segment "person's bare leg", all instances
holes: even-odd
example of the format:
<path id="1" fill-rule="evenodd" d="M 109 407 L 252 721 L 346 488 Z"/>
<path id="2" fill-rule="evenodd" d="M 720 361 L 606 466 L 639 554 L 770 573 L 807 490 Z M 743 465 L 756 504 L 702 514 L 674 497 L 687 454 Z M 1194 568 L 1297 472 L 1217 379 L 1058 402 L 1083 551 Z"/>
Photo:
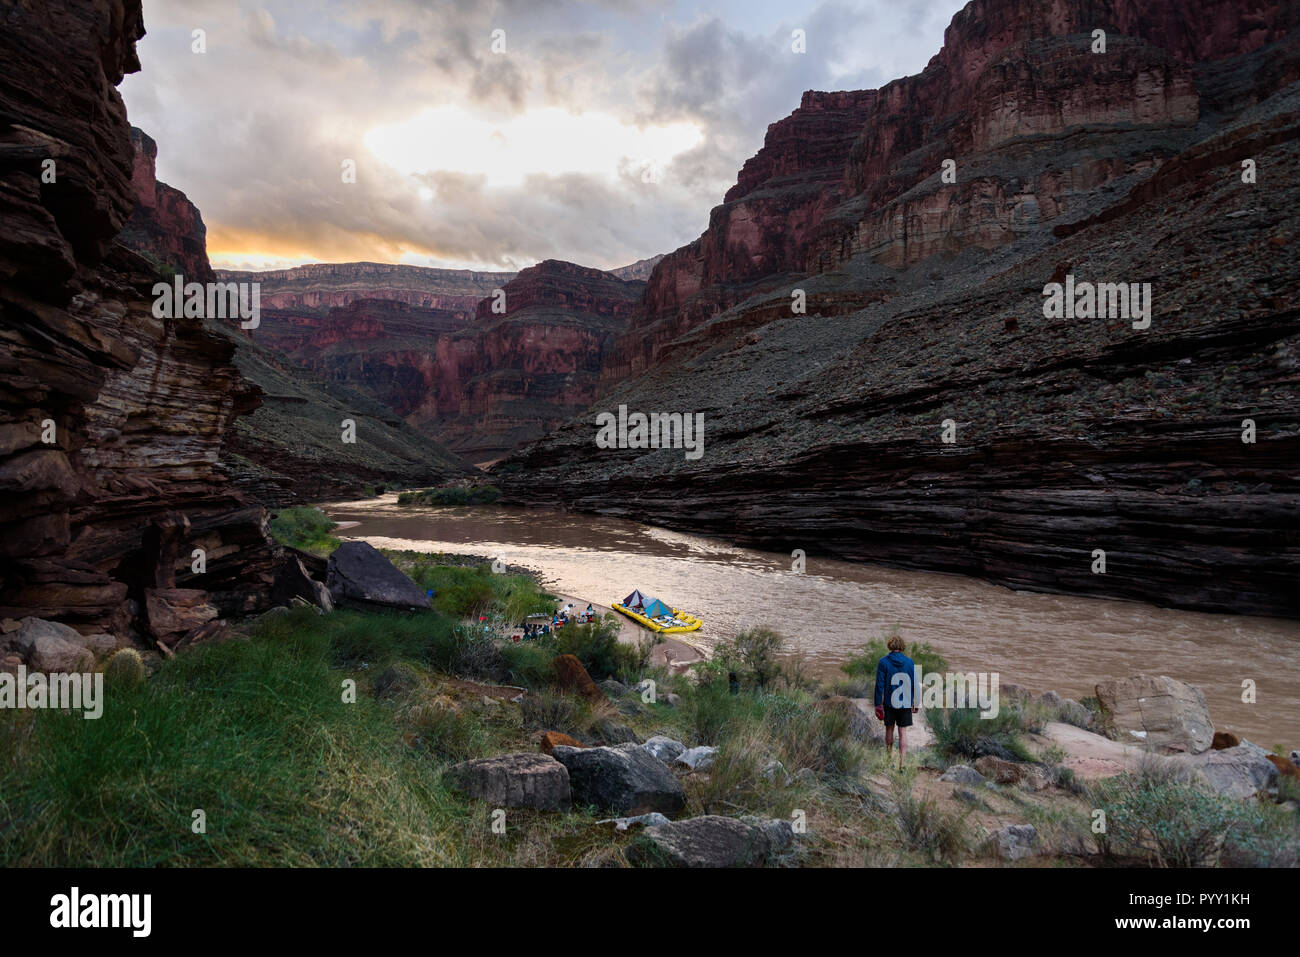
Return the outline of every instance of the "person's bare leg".
<path id="1" fill-rule="evenodd" d="M 890 725 L 886 725 L 885 730 L 885 739 L 887 755 L 892 751 L 894 730 L 894 726 Z"/>
<path id="2" fill-rule="evenodd" d="M 900 770 L 902 770 L 905 757 L 905 729 L 901 724 L 898 728 L 899 754 L 899 764 Z"/>

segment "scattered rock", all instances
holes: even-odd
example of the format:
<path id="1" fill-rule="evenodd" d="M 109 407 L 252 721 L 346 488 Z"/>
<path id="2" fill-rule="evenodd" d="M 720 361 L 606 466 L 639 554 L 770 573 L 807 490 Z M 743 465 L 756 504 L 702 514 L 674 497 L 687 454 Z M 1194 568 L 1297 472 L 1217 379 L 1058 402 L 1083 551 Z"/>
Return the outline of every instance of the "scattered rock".
<path id="1" fill-rule="evenodd" d="M 608 696 L 612 698 L 617 698 L 627 693 L 629 689 L 623 684 L 615 679 L 609 678 L 598 683 L 597 686 Z"/>
<path id="2" fill-rule="evenodd" d="M 369 543 L 358 541 L 348 541 L 339 546 L 329 557 L 326 584 L 333 604 L 388 607 L 404 609 L 427 609 L 432 606 L 425 592 Z"/>
<path id="3" fill-rule="evenodd" d="M 1018 860 L 1035 855 L 1039 846 L 1039 838 L 1036 830 L 1031 824 L 1007 825 L 990 834 L 989 843 L 995 855 L 1004 860 Z"/>
<path id="4" fill-rule="evenodd" d="M 200 589 L 169 587 L 145 588 L 145 613 L 149 631 L 155 639 L 170 647 L 179 644 L 186 638 L 218 618 L 219 612 L 210 602 L 211 597 L 208 592 Z"/>
<path id="5" fill-rule="evenodd" d="M 1182 759 L 1192 766 L 1216 793 L 1222 796 L 1236 798 L 1249 798 L 1276 787 L 1279 771 L 1268 759 L 1269 755 L 1260 748 L 1248 742 L 1244 742 L 1237 746 L 1222 750 L 1212 750 L 1196 755 L 1187 756 Z"/>
<path id="6" fill-rule="evenodd" d="M 659 702 L 669 707 L 674 708 L 679 706 L 681 699 L 678 694 L 670 692 L 657 698 Z"/>
<path id="7" fill-rule="evenodd" d="M 571 654 L 561 654 L 552 661 L 556 686 L 564 691 L 577 694 L 591 701 L 605 700 L 605 695 L 595 684 L 579 659 Z"/>
<path id="8" fill-rule="evenodd" d="M 1267 754 L 1265 758 L 1276 767 L 1280 777 L 1288 777 L 1294 779 L 1300 779 L 1300 766 L 1297 766 L 1292 760 L 1273 754 Z"/>
<path id="9" fill-rule="evenodd" d="M 941 781 L 964 785 L 972 785 L 976 786 L 984 784 L 986 779 L 981 773 L 967 765 L 954 765 L 946 770 L 940 777 Z M 995 759 L 980 759 L 984 760 L 997 760 Z"/>
<path id="10" fill-rule="evenodd" d="M 561 732 L 553 731 L 548 731 L 542 734 L 539 744 L 541 753 L 552 755 L 555 747 L 560 746 L 580 748 L 586 747 L 586 745 L 574 738 Z"/>
<path id="11" fill-rule="evenodd" d="M 468 795 L 498 807 L 515 807 L 545 810 L 567 810 L 571 802 L 570 778 L 566 766 L 552 757 L 535 753 L 521 753 L 458 763 L 444 771 L 444 778 L 450 786 Z"/>
<path id="12" fill-rule="evenodd" d="M 654 757 L 664 763 L 670 765 L 683 753 L 687 750 L 684 744 L 667 736 L 653 736 L 643 743 L 642 747 Z"/>
<path id="13" fill-rule="evenodd" d="M 91 671 L 94 664 L 94 655 L 83 643 L 82 636 L 73 629 L 61 623 L 30 617 L 22 619 L 20 628 L 8 636 L 7 643 L 10 649 L 18 654 L 29 669 L 42 672 L 79 673 Z"/>
<path id="14" fill-rule="evenodd" d="M 1044 768 L 1036 764 L 1014 762 L 991 756 L 984 756 L 974 761 L 974 770 L 986 778 L 1003 785 L 1023 785 L 1032 790 L 1040 790 L 1048 786 L 1050 782 Z"/>
<path id="15" fill-rule="evenodd" d="M 1300 750 L 1291 750 L 1289 757 L 1293 764 L 1300 766 Z"/>
<path id="16" fill-rule="evenodd" d="M 624 817 L 601 820 L 596 822 L 598 825 L 614 823 L 616 831 L 625 831 L 634 826 L 655 826 L 671 823 L 670 819 L 657 812 L 653 812 L 646 814 L 639 815 L 632 817 Z"/>
<path id="17" fill-rule="evenodd" d="M 1096 693 L 1104 713 L 1116 728 L 1145 741 L 1150 750 L 1174 753 L 1200 754 L 1211 747 L 1214 732 L 1204 695 L 1200 689 L 1165 676 L 1136 675 L 1096 685 Z"/>
<path id="18" fill-rule="evenodd" d="M 414 692 L 420 685 L 420 677 L 411 667 L 399 664 L 388 668 L 374 679 L 372 687 L 374 695 L 378 698 L 391 698 L 404 697 Z"/>
<path id="19" fill-rule="evenodd" d="M 553 749 L 553 756 L 568 769 L 573 798 L 576 803 L 596 806 L 623 815 L 635 815 L 657 811 L 673 818 L 685 808 L 686 798 L 683 786 L 667 768 L 640 745 L 622 744 L 584 749 L 560 746 Z"/>
<path id="20" fill-rule="evenodd" d="M 1241 742 L 1238 736 L 1232 732 L 1224 731 L 1216 731 L 1213 736 L 1211 747 L 1214 750 L 1223 750 L 1239 746 Z"/>
<path id="21" fill-rule="evenodd" d="M 650 827 L 644 831 L 645 842 L 629 848 L 628 857 L 633 863 L 661 866 L 711 868 L 764 866 L 792 844 L 793 828 L 789 821 L 749 817 L 741 818 L 708 815 Z"/>
<path id="22" fill-rule="evenodd" d="M 761 772 L 762 776 L 767 780 L 778 784 L 783 787 L 787 786 L 792 782 L 792 778 L 781 761 L 777 760 L 772 760 L 765 765 Z"/>
<path id="23" fill-rule="evenodd" d="M 615 722 L 607 718 L 597 720 L 594 729 L 604 743 L 611 745 L 628 743 L 641 744 L 640 738 L 630 727 Z"/>
<path id="24" fill-rule="evenodd" d="M 694 771 L 702 771 L 712 767 L 719 748 L 712 746 L 701 746 L 684 751 L 676 757 L 675 763 L 686 767 Z"/>
<path id="25" fill-rule="evenodd" d="M 954 798 L 960 801 L 989 812 L 993 811 L 989 804 L 975 793 L 962 788 L 955 788 L 953 794 Z"/>
<path id="26" fill-rule="evenodd" d="M 1082 728 L 1086 728 L 1092 716 L 1090 712 L 1078 701 L 1060 696 L 1056 691 L 1049 690 L 1040 697 L 1041 702 L 1054 710 L 1059 719 L 1064 722 Z"/>

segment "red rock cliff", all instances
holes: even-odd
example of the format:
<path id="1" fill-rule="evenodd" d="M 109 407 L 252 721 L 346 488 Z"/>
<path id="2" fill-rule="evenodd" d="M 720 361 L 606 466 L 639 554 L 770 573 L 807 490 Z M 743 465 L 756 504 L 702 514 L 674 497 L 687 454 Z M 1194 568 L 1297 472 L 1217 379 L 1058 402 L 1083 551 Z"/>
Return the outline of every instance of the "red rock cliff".
<path id="1" fill-rule="evenodd" d="M 272 557 L 263 510 L 234 491 L 217 463 L 234 416 L 256 406 L 256 394 L 231 364 L 233 346 L 189 319 L 155 319 L 151 313 L 153 272 L 148 262 L 114 241 L 140 198 L 131 183 L 135 159 L 125 108 L 115 87 L 125 73 L 139 69 L 134 42 L 144 34 L 139 0 L 67 0 L 58 4 L 8 3 L 0 8 L 0 327 L 0 619 L 30 615 L 67 622 L 82 630 L 175 643 L 199 635 L 214 616 L 266 607 Z M 207 552 L 206 573 L 190 572 L 194 548 Z M 54 180 L 41 180 L 53 159 Z"/>

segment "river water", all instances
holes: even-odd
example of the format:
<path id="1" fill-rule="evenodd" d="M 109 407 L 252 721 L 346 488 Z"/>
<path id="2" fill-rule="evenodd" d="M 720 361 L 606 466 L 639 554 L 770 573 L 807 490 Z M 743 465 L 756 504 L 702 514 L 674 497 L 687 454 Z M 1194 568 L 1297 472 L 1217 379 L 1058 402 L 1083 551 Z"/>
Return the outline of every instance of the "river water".
<path id="1" fill-rule="evenodd" d="M 1140 673 L 1165 674 L 1202 688 L 1216 728 L 1233 730 L 1263 746 L 1300 747 L 1300 622 L 1171 610 L 1133 602 L 1017 592 L 964 576 L 900 570 L 808 556 L 803 573 L 793 572 L 791 556 L 734 547 L 717 540 L 660 529 L 620 519 L 512 507 L 432 508 L 399 507 L 389 494 L 379 499 L 321 506 L 336 521 L 358 523 L 337 533 L 381 547 L 481 555 L 537 569 L 554 590 L 606 605 L 635 589 L 704 618 L 702 631 L 687 637 L 704 646 L 754 625 L 769 625 L 786 634 L 806 659 L 808 673 L 827 678 L 839 677 L 838 664 L 869 638 L 896 630 L 909 642 L 929 642 L 942 652 L 954 670 L 999 672 L 1001 681 L 1077 698 L 1092 694 L 1097 681 Z M 1242 703 L 1243 680 L 1255 682 L 1256 702 Z"/>

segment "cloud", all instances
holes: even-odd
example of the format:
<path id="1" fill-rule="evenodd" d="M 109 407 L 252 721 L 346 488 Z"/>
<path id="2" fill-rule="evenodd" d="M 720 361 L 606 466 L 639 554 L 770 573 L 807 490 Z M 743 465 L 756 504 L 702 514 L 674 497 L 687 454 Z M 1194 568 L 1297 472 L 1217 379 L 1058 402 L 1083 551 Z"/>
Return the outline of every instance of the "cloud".
<path id="1" fill-rule="evenodd" d="M 131 120 L 159 140 L 159 177 L 186 192 L 204 213 L 213 260 L 290 262 L 383 259 L 478 268 L 519 268 L 549 256 L 609 268 L 672 249 L 698 236 L 744 160 L 759 148 L 767 125 L 791 112 L 805 89 L 863 88 L 921 68 L 938 47 L 957 0 L 835 0 L 814 5 L 752 0 L 662 5 L 643 0 L 572 3 L 524 0 L 483 4 L 469 0 L 327 0 L 309 5 L 286 1 L 145 0 L 146 37 L 139 46 L 144 71 L 123 82 Z M 806 30 L 808 53 L 790 51 L 790 30 Z M 207 53 L 191 52 L 191 30 L 207 32 Z M 357 182 L 343 183 L 340 164 L 356 161 Z M 492 30 L 505 30 L 506 53 L 492 52 Z"/>

